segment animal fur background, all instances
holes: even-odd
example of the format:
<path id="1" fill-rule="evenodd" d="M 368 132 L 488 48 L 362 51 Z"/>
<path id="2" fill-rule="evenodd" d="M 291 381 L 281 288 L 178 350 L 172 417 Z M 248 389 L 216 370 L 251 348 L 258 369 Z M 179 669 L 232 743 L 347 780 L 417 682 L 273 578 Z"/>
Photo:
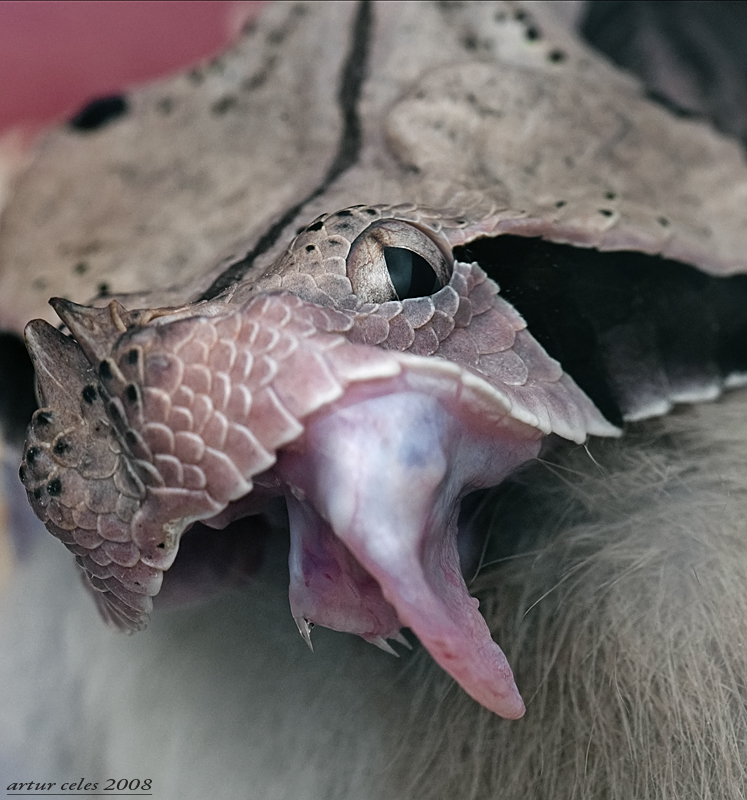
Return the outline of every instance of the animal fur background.
<path id="1" fill-rule="evenodd" d="M 0 775 L 3 781 L 152 777 L 157 798 L 407 798 L 741 798 L 747 785 L 745 678 L 747 674 L 747 395 L 736 391 L 716 403 L 679 409 L 667 418 L 630 427 L 622 441 L 558 448 L 498 490 L 482 513 L 492 532 L 485 565 L 474 585 L 482 607 L 511 662 L 529 709 L 523 721 L 507 723 L 474 704 L 418 650 L 396 661 L 352 637 L 318 630 L 313 656 L 302 645 L 287 613 L 284 540 L 278 537 L 260 577 L 248 587 L 198 608 L 159 613 L 146 633 L 126 639 L 105 631 L 61 548 L 36 526 L 22 502 L 10 501 L 9 513 L 26 549 L 0 609 Z M 690 36 L 700 42 L 734 26 L 728 9 L 716 3 L 676 4 L 669 18 L 656 3 L 595 4 L 581 22 L 605 32 L 604 13 L 621 14 L 620 5 L 631 6 L 627 43 L 645 40 L 638 66 L 656 75 L 656 47 L 669 48 L 676 66 Z M 733 48 L 721 45 L 702 49 L 722 70 L 718 87 L 745 85 Z M 698 70 L 687 83 L 703 114 L 734 101 L 736 95 L 698 87 Z M 722 127 L 744 136 L 737 112 L 715 117 Z M 721 8 L 710 23 L 703 5 Z M 626 29 L 617 16 L 614 32 Z"/>

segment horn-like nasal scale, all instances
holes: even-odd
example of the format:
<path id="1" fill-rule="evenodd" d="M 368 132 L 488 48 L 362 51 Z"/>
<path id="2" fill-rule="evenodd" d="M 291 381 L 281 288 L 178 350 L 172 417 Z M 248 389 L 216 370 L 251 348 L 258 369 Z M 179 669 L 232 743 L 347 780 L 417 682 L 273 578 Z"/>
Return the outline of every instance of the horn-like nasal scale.
<path id="1" fill-rule="evenodd" d="M 363 400 L 326 413 L 309 424 L 303 437 L 281 455 L 277 469 L 286 486 L 291 528 L 291 604 L 294 617 L 325 626 L 359 634 L 370 641 L 396 637 L 400 626 L 410 626 L 435 659 L 473 698 L 501 716 L 514 719 L 523 715 L 525 709 L 504 653 L 493 641 L 475 599 L 470 596 L 461 573 L 457 545 L 457 518 L 461 497 L 470 490 L 497 484 L 518 466 L 537 455 L 541 442 L 533 429 L 508 422 L 489 433 L 470 428 L 442 399 L 416 391 L 403 391 Z"/>
<path id="2" fill-rule="evenodd" d="M 66 406 L 72 397 L 93 373 L 90 364 L 76 343 L 43 320 L 33 320 L 27 325 L 24 333 L 26 345 L 35 369 L 37 394 L 41 405 L 58 406 Z"/>
<path id="3" fill-rule="evenodd" d="M 127 329 L 122 317 L 126 317 L 126 310 L 116 301 L 111 301 L 105 308 L 97 308 L 80 305 L 61 298 L 51 298 L 50 303 L 60 318 L 70 330 L 89 361 L 95 364 L 107 357 L 116 341 Z"/>

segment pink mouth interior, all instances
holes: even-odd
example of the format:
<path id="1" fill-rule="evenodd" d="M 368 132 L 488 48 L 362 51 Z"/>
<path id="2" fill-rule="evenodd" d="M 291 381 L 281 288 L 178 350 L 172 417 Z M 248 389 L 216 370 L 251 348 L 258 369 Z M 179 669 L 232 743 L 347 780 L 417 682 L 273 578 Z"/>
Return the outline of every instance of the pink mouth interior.
<path id="1" fill-rule="evenodd" d="M 356 634 L 386 649 L 386 639 L 399 639 L 401 627 L 410 627 L 438 663 L 455 678 L 472 697 L 501 716 L 517 719 L 525 710 L 505 656 L 493 639 L 462 577 L 457 546 L 457 521 L 460 499 L 469 491 L 499 483 L 507 474 L 539 452 L 539 438 L 508 424 L 488 434 L 472 430 L 441 400 L 417 391 L 405 390 L 332 408 L 308 422 L 303 436 L 278 454 L 278 464 L 273 470 L 284 487 L 291 531 L 290 598 L 292 613 L 307 641 L 310 623 Z"/>

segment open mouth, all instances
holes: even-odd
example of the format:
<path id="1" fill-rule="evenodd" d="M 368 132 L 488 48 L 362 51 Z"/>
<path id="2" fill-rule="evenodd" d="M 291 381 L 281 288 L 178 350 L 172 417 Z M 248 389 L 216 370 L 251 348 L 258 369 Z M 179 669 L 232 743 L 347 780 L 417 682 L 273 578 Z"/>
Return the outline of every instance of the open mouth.
<path id="1" fill-rule="evenodd" d="M 617 431 L 529 334 L 522 319 L 500 296 L 477 264 L 456 263 L 447 281 L 430 296 L 373 303 L 346 314 L 284 292 L 264 293 L 238 305 L 209 303 L 187 309 L 131 313 L 115 302 L 100 310 L 57 300 L 52 302 L 74 339 L 40 320 L 29 324 L 26 335 L 36 370 L 40 406 L 29 429 L 21 476 L 38 517 L 75 555 L 106 619 L 125 631 L 145 626 L 164 574 L 176 559 L 181 535 L 196 523 L 221 531 L 241 529 L 257 543 L 266 535 L 261 515 L 269 503 L 285 498 L 290 526 L 290 607 L 305 639 L 314 624 L 354 633 L 385 649 L 409 627 L 437 661 L 476 700 L 507 719 L 520 717 L 525 709 L 508 664 L 469 593 L 460 568 L 456 525 L 462 499 L 474 490 L 495 485 L 538 453 L 544 436 L 552 432 L 581 443 L 590 434 L 612 435 Z M 249 571 L 259 549 L 247 545 L 242 569 Z M 386 348 L 394 331 L 398 349 Z"/>
<path id="2" fill-rule="evenodd" d="M 51 301 L 72 337 L 37 319 L 25 329 L 41 406 L 29 427 L 21 474 L 30 502 L 49 530 L 73 552 L 106 620 L 125 631 L 143 628 L 186 531 L 188 580 L 175 582 L 204 594 L 254 570 L 268 532 L 267 510 L 285 502 L 290 529 L 290 611 L 307 644 L 314 624 L 356 634 L 386 650 L 410 627 L 438 663 L 476 700 L 507 719 L 521 717 L 524 706 L 504 654 L 493 640 L 460 569 L 458 519 L 463 497 L 497 484 L 536 455 L 548 433 L 582 444 L 589 435 L 618 435 L 617 422 L 663 413 L 674 403 L 711 398 L 745 374 L 743 327 L 733 310 L 747 295 L 743 276 L 716 278 L 679 263 L 635 253 L 602 253 L 511 236 L 477 237 L 453 250 L 438 225 L 403 209 L 359 206 L 321 217 L 299 233 L 283 256 L 264 273 L 217 296 L 179 308 L 128 310 L 114 300 L 105 308 L 90 308 L 59 299 Z"/>

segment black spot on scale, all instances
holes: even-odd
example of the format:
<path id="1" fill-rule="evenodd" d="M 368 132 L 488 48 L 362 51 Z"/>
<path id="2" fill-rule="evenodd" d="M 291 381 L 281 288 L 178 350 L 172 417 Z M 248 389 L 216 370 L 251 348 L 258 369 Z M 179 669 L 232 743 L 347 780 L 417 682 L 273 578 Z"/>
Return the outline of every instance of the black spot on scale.
<path id="1" fill-rule="evenodd" d="M 52 412 L 48 411 L 40 411 L 35 415 L 34 420 L 39 424 L 45 426 L 49 425 L 53 420 L 53 416 Z"/>
<path id="2" fill-rule="evenodd" d="M 96 99 L 87 104 L 70 120 L 69 125 L 73 130 L 86 133 L 94 131 L 106 126 L 127 113 L 128 105 L 126 98 L 122 95 L 112 95 Z"/>
<path id="3" fill-rule="evenodd" d="M 126 424 L 118 403 L 113 401 L 107 404 L 107 413 L 112 423 L 121 430 L 126 429 Z"/>
<path id="4" fill-rule="evenodd" d="M 103 380 L 108 381 L 112 379 L 113 375 L 111 365 L 108 360 L 104 360 L 100 362 L 98 370 L 99 376 Z"/>
<path id="5" fill-rule="evenodd" d="M 84 387 L 81 393 L 84 401 L 89 405 L 93 403 L 97 396 L 97 392 L 94 386 L 89 384 Z"/>
<path id="6" fill-rule="evenodd" d="M 127 446 L 136 454 L 142 450 L 142 441 L 136 432 L 128 428 L 125 432 L 124 436 Z"/>
<path id="7" fill-rule="evenodd" d="M 161 114 L 165 116 L 170 114 L 173 110 L 174 106 L 174 100 L 170 97 L 163 97 L 156 103 L 156 108 Z"/>
<path id="8" fill-rule="evenodd" d="M 62 486 L 60 478 L 53 478 L 47 485 L 47 491 L 50 496 L 54 497 L 59 496 L 62 492 Z"/>
<path id="9" fill-rule="evenodd" d="M 475 35 L 470 33 L 465 36 L 462 41 L 463 48 L 468 51 L 472 52 L 478 49 L 478 40 Z"/>
<path id="10" fill-rule="evenodd" d="M 241 83 L 241 90 L 248 92 L 252 92 L 264 85 L 269 77 L 272 69 L 277 61 L 276 56 L 271 56 L 260 69 L 259 71 L 245 79 Z"/>
<path id="11" fill-rule="evenodd" d="M 211 114 L 218 116 L 222 116 L 237 105 L 237 98 L 234 96 L 225 96 L 218 99 L 211 107 Z"/>
<path id="12" fill-rule="evenodd" d="M 136 348 L 133 348 L 128 351 L 127 356 L 127 363 L 133 366 L 137 365 L 139 359 L 139 355 L 140 351 Z"/>
<path id="13" fill-rule="evenodd" d="M 276 46 L 280 44 L 286 39 L 287 31 L 281 28 L 279 28 L 274 30 L 270 31 L 267 37 L 267 42 L 271 45 Z"/>
<path id="14" fill-rule="evenodd" d="M 324 223 L 324 219 L 320 219 L 315 222 L 309 225 L 305 229 L 305 231 L 310 232 L 317 232 L 322 229 Z"/>
<path id="15" fill-rule="evenodd" d="M 305 251 L 308 253 L 313 252 L 316 248 L 316 246 L 312 244 L 305 246 Z"/>
<path id="16" fill-rule="evenodd" d="M 40 452 L 40 448 L 31 446 L 26 453 L 25 459 L 28 465 L 33 466 Z"/>
<path id="17" fill-rule="evenodd" d="M 548 54 L 547 59 L 552 63 L 558 64 L 563 62 L 566 60 L 567 56 L 565 52 L 559 49 L 552 49 Z"/>
<path id="18" fill-rule="evenodd" d="M 139 400 L 139 391 L 136 385 L 131 383 L 126 386 L 125 391 L 125 396 L 128 402 L 132 404 L 136 404 Z"/>

